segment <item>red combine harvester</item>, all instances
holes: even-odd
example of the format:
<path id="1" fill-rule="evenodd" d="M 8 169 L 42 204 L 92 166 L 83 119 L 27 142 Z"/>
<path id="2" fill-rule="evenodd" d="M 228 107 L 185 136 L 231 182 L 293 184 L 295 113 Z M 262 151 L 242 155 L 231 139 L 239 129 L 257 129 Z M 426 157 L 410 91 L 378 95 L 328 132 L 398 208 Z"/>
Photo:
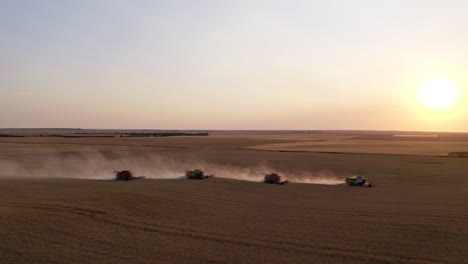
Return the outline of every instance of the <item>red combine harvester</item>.
<path id="1" fill-rule="evenodd" d="M 123 181 L 127 181 L 132 180 L 141 179 L 145 178 L 145 176 L 141 176 L 137 177 L 133 176 L 132 172 L 128 170 L 124 170 L 122 171 L 115 171 L 116 175 L 116 180 Z"/>
<path id="2" fill-rule="evenodd" d="M 196 170 L 186 170 L 186 177 L 189 179 L 197 179 L 201 180 L 213 177 L 215 176 L 213 174 L 209 175 L 205 174 L 203 170 L 199 169 L 194 169 Z"/>
<path id="3" fill-rule="evenodd" d="M 281 176 L 275 173 L 270 173 L 272 174 L 265 174 L 264 183 L 273 184 L 278 184 L 283 185 L 289 182 L 287 181 L 281 181 Z"/>

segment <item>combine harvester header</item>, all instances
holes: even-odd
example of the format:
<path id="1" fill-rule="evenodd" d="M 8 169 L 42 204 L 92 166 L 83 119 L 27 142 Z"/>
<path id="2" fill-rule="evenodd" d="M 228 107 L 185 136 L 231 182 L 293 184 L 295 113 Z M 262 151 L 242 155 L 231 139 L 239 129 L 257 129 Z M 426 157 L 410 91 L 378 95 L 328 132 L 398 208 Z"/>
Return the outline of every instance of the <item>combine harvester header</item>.
<path id="1" fill-rule="evenodd" d="M 113 172 L 116 173 L 116 177 L 115 180 L 122 181 L 127 181 L 132 180 L 143 179 L 146 177 L 144 176 L 139 176 L 137 177 L 133 176 L 132 172 L 128 170 L 124 170 L 122 171 L 117 171 Z"/>
<path id="2" fill-rule="evenodd" d="M 346 184 L 350 186 L 354 186 L 369 187 L 373 187 L 375 186 L 373 182 L 369 182 L 368 179 L 360 175 L 353 177 L 347 177 L 346 180 Z"/>

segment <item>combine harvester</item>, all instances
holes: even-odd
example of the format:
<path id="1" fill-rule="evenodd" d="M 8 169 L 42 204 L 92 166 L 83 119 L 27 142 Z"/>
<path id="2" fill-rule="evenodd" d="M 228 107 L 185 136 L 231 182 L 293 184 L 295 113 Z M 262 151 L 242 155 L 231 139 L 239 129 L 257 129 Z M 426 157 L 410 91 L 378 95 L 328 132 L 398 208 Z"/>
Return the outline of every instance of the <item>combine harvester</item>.
<path id="1" fill-rule="evenodd" d="M 346 180 L 346 184 L 349 186 L 354 186 L 369 187 L 373 187 L 375 186 L 373 182 L 369 182 L 368 183 L 367 178 L 364 177 L 359 175 L 360 176 L 351 177 L 347 177 Z"/>
<path id="2" fill-rule="evenodd" d="M 281 181 L 281 176 L 275 173 L 270 173 L 272 174 L 265 174 L 264 183 L 272 184 L 276 184 L 283 185 L 289 182 L 287 181 Z"/>
<path id="3" fill-rule="evenodd" d="M 146 176 L 141 176 L 137 177 L 133 176 L 132 172 L 128 170 L 124 170 L 122 171 L 117 171 L 113 172 L 116 173 L 116 177 L 115 180 L 122 181 L 127 181 L 131 180 L 144 179 L 145 177 Z"/>
<path id="4" fill-rule="evenodd" d="M 205 175 L 204 171 L 200 169 L 197 169 L 193 170 L 186 170 L 186 177 L 189 179 L 196 179 L 201 180 L 213 177 L 215 176 L 213 174 L 209 175 Z"/>

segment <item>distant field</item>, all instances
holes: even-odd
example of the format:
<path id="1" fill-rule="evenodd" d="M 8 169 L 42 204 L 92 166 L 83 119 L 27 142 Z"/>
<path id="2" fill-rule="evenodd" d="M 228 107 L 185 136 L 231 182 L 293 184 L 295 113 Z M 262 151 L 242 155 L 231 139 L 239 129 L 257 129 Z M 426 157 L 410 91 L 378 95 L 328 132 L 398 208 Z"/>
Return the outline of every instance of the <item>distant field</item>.
<path id="1" fill-rule="evenodd" d="M 339 131 L 317 131 L 313 132 L 287 131 L 282 132 L 274 131 L 211 131 L 209 137 L 201 137 L 183 136 L 159 138 L 122 138 L 118 137 L 102 138 L 98 137 L 70 138 L 42 137 L 26 137 L 0 138 L 0 142 L 42 144 L 68 144 L 91 145 L 133 146 L 186 148 L 199 147 L 243 147 L 260 150 L 279 151 L 335 152 L 344 153 L 399 154 L 403 155 L 448 156 L 453 152 L 468 152 L 468 134 L 458 133 L 443 133 L 437 134 L 431 133 L 421 134 L 423 133 L 381 132 Z M 11 135 L 27 135 L 32 131 L 12 130 L 5 130 L 9 133 L 17 132 Z M 88 131 L 82 132 L 68 132 L 63 135 L 68 135 L 80 133 L 93 133 L 101 135 L 111 132 Z M 36 134 L 42 132 L 33 130 Z M 191 131 L 196 133 L 199 131 Z"/>
<path id="2" fill-rule="evenodd" d="M 465 263 L 468 249 L 468 212 L 466 191 L 468 187 L 468 158 L 447 157 L 448 152 L 467 152 L 468 140 L 464 134 L 441 134 L 436 137 L 393 137 L 393 133 L 344 131 L 312 132 L 284 131 L 211 131 L 209 136 L 197 137 L 137 138 L 66 138 L 28 137 L 0 138 L 0 263 L 253 263 L 408 263 L 412 264 Z M 375 182 L 376 188 L 349 187 L 342 184 L 344 177 L 360 173 Z M 215 173 L 217 177 L 202 181 L 181 179 L 185 169 L 199 168 Z M 113 170 L 131 169 L 137 175 L 146 175 L 147 179 L 129 182 L 112 182 Z M 261 184 L 262 173 L 279 172 L 293 183 L 283 186 Z"/>
<path id="3" fill-rule="evenodd" d="M 468 150 L 468 141 L 450 141 L 446 142 L 442 141 L 400 141 L 396 140 L 392 141 L 374 140 L 356 140 L 350 139 L 348 140 L 307 141 L 288 143 L 282 143 L 270 144 L 251 146 L 252 149 L 279 151 L 298 151 L 321 152 L 361 153 L 382 154 L 424 155 L 425 156 L 447 156 L 452 152 L 462 152 Z"/>

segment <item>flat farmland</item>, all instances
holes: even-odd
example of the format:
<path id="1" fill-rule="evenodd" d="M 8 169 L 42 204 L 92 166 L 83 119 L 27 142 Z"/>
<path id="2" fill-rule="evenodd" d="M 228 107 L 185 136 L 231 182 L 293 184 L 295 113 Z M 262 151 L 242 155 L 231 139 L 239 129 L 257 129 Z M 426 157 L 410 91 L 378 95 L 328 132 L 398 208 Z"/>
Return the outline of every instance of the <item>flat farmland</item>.
<path id="1" fill-rule="evenodd" d="M 210 131 L 210 136 L 149 138 L 111 137 L 107 138 L 89 137 L 70 138 L 50 137 L 0 137 L 0 164 L 2 171 L 0 186 L 0 258 L 2 263 L 466 263 L 468 247 L 468 195 L 468 159 L 448 157 L 449 152 L 468 151 L 466 134 L 415 135 L 398 137 L 392 132 L 323 131 L 319 132 L 275 131 Z M 375 182 L 376 188 L 349 187 L 338 183 L 347 176 L 361 174 Z M 201 181 L 183 180 L 184 169 L 199 168 L 216 173 L 217 177 Z M 292 183 L 283 186 L 261 184 L 262 173 L 279 172 Z M 147 179 L 125 182 L 112 181 L 113 170 L 129 169 Z M 326 177 L 334 181 L 321 184 L 306 184 Z"/>

